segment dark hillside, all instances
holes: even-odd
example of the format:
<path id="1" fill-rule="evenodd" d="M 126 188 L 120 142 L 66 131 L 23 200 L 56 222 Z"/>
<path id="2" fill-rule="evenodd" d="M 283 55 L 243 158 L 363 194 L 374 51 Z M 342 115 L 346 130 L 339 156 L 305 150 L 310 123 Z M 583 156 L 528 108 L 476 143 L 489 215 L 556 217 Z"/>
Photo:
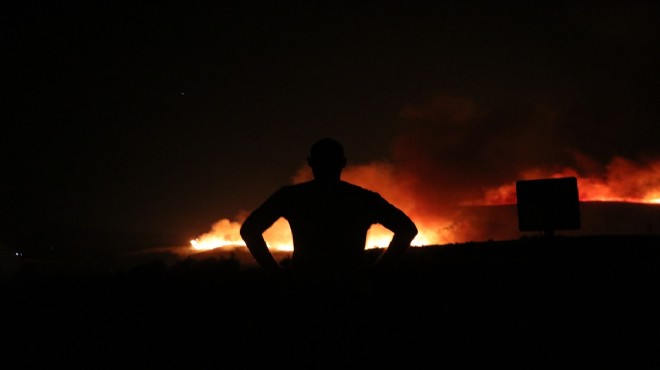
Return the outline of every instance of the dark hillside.
<path id="1" fill-rule="evenodd" d="M 517 240 L 458 244 L 412 248 L 398 270 L 371 273 L 347 282 L 323 282 L 268 277 L 256 268 L 243 266 L 237 257 L 188 258 L 174 263 L 156 258 L 114 271 L 69 274 L 35 265 L 3 281 L 5 358 L 21 359 L 13 369 L 60 365 L 69 368 L 256 368 L 264 361 L 270 362 L 269 368 L 384 368 L 396 362 L 407 368 L 494 366 L 537 368 L 591 367 L 605 364 L 621 368 L 650 368 L 658 365 L 660 323 L 657 284 L 660 279 L 660 236 L 587 236 L 583 237 L 528 237 Z"/>

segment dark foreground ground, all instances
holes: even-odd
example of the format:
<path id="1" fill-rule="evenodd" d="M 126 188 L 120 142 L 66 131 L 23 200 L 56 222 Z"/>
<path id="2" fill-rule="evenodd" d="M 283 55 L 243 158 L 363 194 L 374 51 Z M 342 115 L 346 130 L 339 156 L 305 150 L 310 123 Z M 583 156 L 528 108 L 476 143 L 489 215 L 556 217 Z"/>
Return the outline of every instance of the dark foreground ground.
<path id="1" fill-rule="evenodd" d="M 513 241 L 473 243 L 412 248 L 398 270 L 365 275 L 348 283 L 273 279 L 230 258 L 186 259 L 171 266 L 156 260 L 113 272 L 79 274 L 49 273 L 32 265 L 2 283 L 2 367 L 8 369 L 38 368 L 99 369 L 141 368 L 230 369 L 274 368 L 329 369 L 403 368 L 407 369 L 496 367 L 509 368 L 657 368 L 660 364 L 660 236 L 596 236 L 588 237 L 525 238 Z"/>

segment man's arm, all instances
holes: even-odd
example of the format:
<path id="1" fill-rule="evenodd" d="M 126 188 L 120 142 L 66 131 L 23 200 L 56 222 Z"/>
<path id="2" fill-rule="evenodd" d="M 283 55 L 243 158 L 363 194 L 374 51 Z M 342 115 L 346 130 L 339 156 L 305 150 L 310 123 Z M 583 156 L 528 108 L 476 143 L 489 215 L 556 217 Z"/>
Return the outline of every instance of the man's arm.
<path id="1" fill-rule="evenodd" d="M 275 207 L 273 207 L 273 203 L 270 199 L 250 214 L 243 223 L 240 230 L 240 234 L 252 256 L 261 267 L 269 272 L 276 273 L 280 272 L 284 269 L 274 258 L 269 249 L 263 236 L 263 234 L 280 216 Z"/>
<path id="2" fill-rule="evenodd" d="M 388 229 L 394 234 L 387 248 L 376 262 L 376 265 L 383 267 L 390 267 L 399 261 L 410 246 L 412 241 L 418 233 L 418 229 L 412 220 L 402 211 L 388 203 L 381 218 L 381 224 Z"/>

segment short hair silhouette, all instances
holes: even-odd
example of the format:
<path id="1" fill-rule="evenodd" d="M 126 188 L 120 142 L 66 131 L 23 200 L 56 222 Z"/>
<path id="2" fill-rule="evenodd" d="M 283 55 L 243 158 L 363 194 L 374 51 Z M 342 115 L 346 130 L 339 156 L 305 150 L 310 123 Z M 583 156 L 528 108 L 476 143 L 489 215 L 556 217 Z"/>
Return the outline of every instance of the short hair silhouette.
<path id="1" fill-rule="evenodd" d="M 312 144 L 307 160 L 315 179 L 298 184 L 283 186 L 270 196 L 246 218 L 241 227 L 241 235 L 251 253 L 260 266 L 271 272 L 279 272 L 286 269 L 271 255 L 262 234 L 280 218 L 284 218 L 288 221 L 293 237 L 293 248 L 290 267 L 292 271 L 323 274 L 348 273 L 359 271 L 366 266 L 365 253 L 367 231 L 373 224 L 380 224 L 394 233 L 391 242 L 374 264 L 381 266 L 390 266 L 400 259 L 418 232 L 414 223 L 405 213 L 387 201 L 378 193 L 341 180 L 341 174 L 347 162 L 343 146 L 334 138 L 323 138 Z"/>
<path id="2" fill-rule="evenodd" d="M 330 138 L 324 138 L 314 143 L 310 150 L 310 154 L 307 159 L 309 165 L 312 169 L 313 174 L 316 179 L 327 180 L 339 180 L 342 169 L 345 167 L 347 160 L 345 156 L 343 146 L 337 140 Z"/>

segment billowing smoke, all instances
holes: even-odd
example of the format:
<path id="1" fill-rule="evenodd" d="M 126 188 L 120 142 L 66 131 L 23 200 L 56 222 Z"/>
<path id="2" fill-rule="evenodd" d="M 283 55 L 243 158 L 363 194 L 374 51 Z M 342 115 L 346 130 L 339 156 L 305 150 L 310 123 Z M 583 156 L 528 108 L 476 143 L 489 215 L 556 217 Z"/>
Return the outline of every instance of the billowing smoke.
<path id="1" fill-rule="evenodd" d="M 441 95 L 425 103 L 406 106 L 400 111 L 404 126 L 393 144 L 392 167 L 387 171 L 393 178 L 369 182 L 370 187 L 378 189 L 410 212 L 435 235 L 435 242 L 461 242 L 491 239 L 512 238 L 518 236 L 516 212 L 511 208 L 497 206 L 516 203 L 515 181 L 523 179 L 575 176 L 579 179 L 580 200 L 593 200 L 656 203 L 660 202 L 660 159 L 632 160 L 613 154 L 606 163 L 578 149 L 580 136 L 570 128 L 574 121 L 564 113 L 556 111 L 546 106 L 502 106 L 487 110 L 480 109 L 471 99 Z M 389 186 L 394 186 L 396 190 L 389 194 Z M 347 171 L 347 177 L 351 177 L 352 171 Z"/>
<path id="2" fill-rule="evenodd" d="M 432 219 L 440 215 L 445 221 L 445 226 L 438 231 L 445 242 L 460 242 L 505 237 L 517 228 L 515 215 L 507 214 L 506 220 L 482 217 L 477 206 L 515 203 L 515 182 L 522 177 L 524 172 L 539 169 L 538 177 L 544 177 L 563 172 L 568 168 L 577 169 L 576 152 L 566 142 L 559 129 L 556 113 L 545 107 L 498 107 L 488 110 L 481 109 L 471 99 L 441 95 L 427 102 L 404 107 L 401 111 L 403 127 L 393 144 L 393 158 L 398 170 L 397 176 L 409 187 L 406 192 L 420 198 L 416 212 L 421 219 Z"/>
<path id="3" fill-rule="evenodd" d="M 529 106 L 514 105 L 483 109 L 470 99 L 445 95 L 440 95 L 426 102 L 406 106 L 401 110 L 402 128 L 393 142 L 391 161 L 349 166 L 344 173 L 344 179 L 377 191 L 410 214 L 433 243 L 447 243 L 512 238 L 519 236 L 515 208 L 503 206 L 516 204 L 515 181 L 523 179 L 575 176 L 579 179 L 580 199 L 584 201 L 616 201 L 646 203 L 660 203 L 660 160 L 654 159 L 635 160 L 613 155 L 605 161 L 578 149 L 580 136 L 571 130 L 575 120 L 566 114 L 545 105 Z M 310 178 L 305 168 L 294 178 L 294 182 Z"/>
<path id="4" fill-rule="evenodd" d="M 580 150 L 583 130 L 573 129 L 575 117 L 545 105 L 505 106 L 483 109 L 469 98 L 440 95 L 428 101 L 403 107 L 400 113 L 402 126 L 393 141 L 390 160 L 369 163 L 351 163 L 348 149 L 349 164 L 342 174 L 342 179 L 378 192 L 412 217 L 420 230 L 416 245 L 458 243 L 474 241 L 511 239 L 519 237 L 516 203 L 515 184 L 517 180 L 572 176 L 577 177 L 580 201 L 608 201 L 655 204 L 660 203 L 660 159 L 647 157 L 634 159 L 614 154 L 604 156 L 584 150 Z M 265 236 L 269 244 L 284 249 L 291 241 L 287 223 L 279 221 Z M 237 237 L 238 223 L 220 219 L 212 231 L 195 242 L 200 244 L 223 233 L 231 226 L 234 240 L 228 244 L 241 244 Z M 593 226 L 587 232 L 602 230 L 625 230 L 619 217 L 615 229 L 606 220 L 587 209 L 588 218 L 584 224 Z M 389 240 L 385 229 L 374 228 L 370 233 L 368 246 L 381 246 Z M 292 177 L 293 184 L 312 179 L 311 170 L 304 165 Z M 659 223 L 655 210 L 639 223 L 648 229 Z"/>
<path id="5" fill-rule="evenodd" d="M 523 171 L 541 167 L 548 172 L 557 172 L 566 167 L 576 168 L 575 152 L 557 130 L 556 115 L 548 109 L 519 107 L 502 108 L 485 111 L 481 110 L 469 99 L 452 97 L 443 95 L 421 105 L 404 107 L 401 114 L 405 124 L 401 134 L 395 139 L 393 158 L 409 176 L 416 177 L 417 191 L 425 195 L 437 206 L 458 205 L 473 202 L 484 197 L 486 191 L 504 184 L 513 184 Z"/>

